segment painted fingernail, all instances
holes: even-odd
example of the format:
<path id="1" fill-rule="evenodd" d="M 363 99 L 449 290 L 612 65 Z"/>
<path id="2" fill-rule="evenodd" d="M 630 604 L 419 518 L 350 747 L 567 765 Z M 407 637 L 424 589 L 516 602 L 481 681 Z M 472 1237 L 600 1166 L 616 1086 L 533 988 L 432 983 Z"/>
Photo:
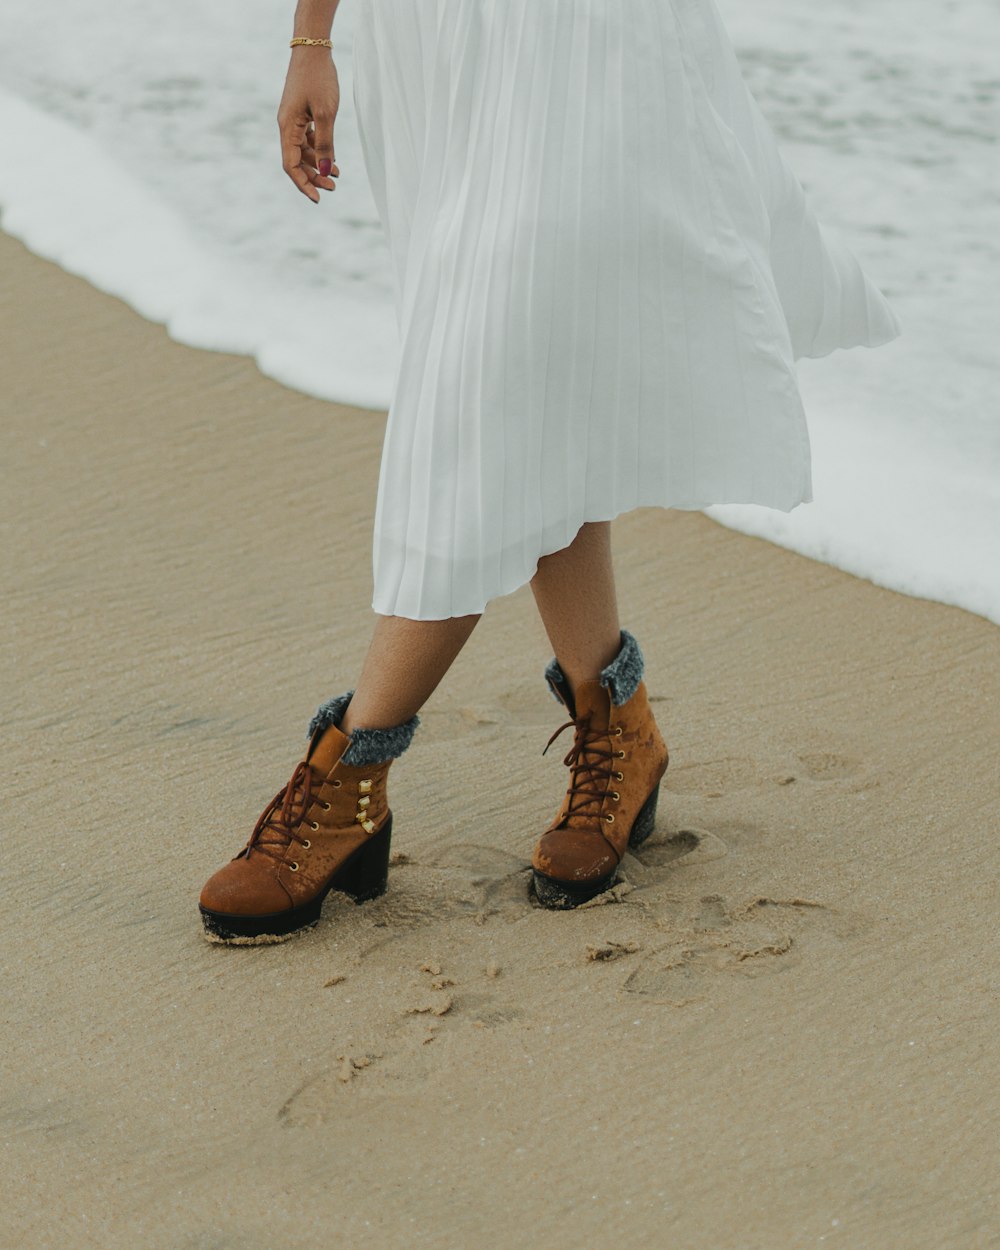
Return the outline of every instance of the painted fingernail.
<path id="1" fill-rule="evenodd" d="M 331 160 L 324 158 L 319 161 L 319 171 L 321 176 L 329 176 L 331 171 Z"/>

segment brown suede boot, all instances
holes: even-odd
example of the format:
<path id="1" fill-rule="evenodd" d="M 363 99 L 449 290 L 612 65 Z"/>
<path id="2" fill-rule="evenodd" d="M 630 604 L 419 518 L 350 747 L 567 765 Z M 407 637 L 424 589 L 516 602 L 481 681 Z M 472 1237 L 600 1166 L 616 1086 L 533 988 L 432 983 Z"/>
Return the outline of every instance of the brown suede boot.
<path id="1" fill-rule="evenodd" d="M 575 729 L 574 743 L 563 762 L 571 768 L 569 786 L 558 813 L 537 844 L 532 858 L 534 891 L 541 904 L 553 908 L 572 908 L 608 889 L 616 879 L 619 864 L 628 846 L 640 845 L 653 832 L 660 782 L 668 766 L 668 750 L 654 719 L 643 680 L 644 659 L 635 638 L 623 628 L 620 653 L 596 679 L 582 682 L 574 694 L 555 657 L 544 672 L 553 694 L 567 707 L 571 717 L 550 738 L 545 751 L 562 731 L 572 725 Z"/>
<path id="2" fill-rule="evenodd" d="M 318 923 L 323 899 L 331 889 L 341 890 L 359 903 L 382 894 L 386 890 L 392 821 L 385 788 L 391 762 L 409 746 L 420 717 L 389 728 L 360 728 L 347 735 L 338 726 L 354 691 L 349 691 L 321 706 L 311 722 L 309 748 L 288 782 L 263 811 L 244 848 L 205 883 L 198 903 L 208 940 L 233 944 L 273 943 Z"/>

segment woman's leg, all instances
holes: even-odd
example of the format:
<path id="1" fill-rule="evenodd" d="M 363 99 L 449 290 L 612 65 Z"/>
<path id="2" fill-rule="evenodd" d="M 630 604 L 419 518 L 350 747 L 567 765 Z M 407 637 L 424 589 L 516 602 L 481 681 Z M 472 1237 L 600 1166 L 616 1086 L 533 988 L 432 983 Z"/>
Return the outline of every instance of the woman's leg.
<path id="1" fill-rule="evenodd" d="M 416 713 L 434 690 L 466 642 L 482 614 L 475 614 L 439 620 L 415 620 L 403 617 L 378 615 L 370 644 L 355 691 L 341 721 L 341 730 L 347 734 L 356 728 L 385 728 L 403 723 Z"/>
<path id="2" fill-rule="evenodd" d="M 610 522 L 584 523 L 569 547 L 541 558 L 531 584 L 538 609 L 556 657 L 573 690 L 583 681 L 594 679 L 617 655 L 622 647 L 612 558 Z"/>
<path id="3" fill-rule="evenodd" d="M 545 907 L 573 908 L 610 888 L 616 880 L 619 864 L 628 848 L 640 845 L 653 832 L 660 783 L 668 763 L 668 751 L 653 715 L 643 677 L 644 662 L 637 638 L 619 628 L 610 539 L 610 522 L 584 524 L 570 546 L 541 560 L 531 585 L 561 671 L 559 695 L 575 726 L 573 745 L 563 761 L 570 767 L 567 791 L 556 817 L 541 834 L 532 856 L 534 895 Z M 568 725 L 562 725 L 550 742 Z"/>
<path id="4" fill-rule="evenodd" d="M 584 523 L 569 547 L 541 558 L 531 584 L 542 619 L 555 653 L 572 686 L 597 675 L 617 655 L 621 644 L 611 551 L 610 522 Z M 417 712 L 440 682 L 481 618 L 481 613 L 438 620 L 415 620 L 403 617 L 378 615 L 368 651 L 354 693 L 340 725 L 344 733 L 360 727 L 377 728 L 400 724 Z"/>
<path id="5" fill-rule="evenodd" d="M 280 941 L 316 923 L 325 895 L 332 886 L 360 902 L 379 896 L 387 887 L 392 819 L 385 781 L 393 760 L 408 749 L 415 725 L 409 723 L 447 670 L 479 619 L 479 614 L 436 621 L 418 621 L 379 614 L 360 677 L 345 709 L 341 694 L 316 711 L 307 754 L 296 767 L 291 780 L 262 814 L 243 851 L 211 876 L 203 888 L 199 900 L 205 933 L 209 940 L 230 943 Z M 342 734 L 360 731 L 345 751 Z"/>

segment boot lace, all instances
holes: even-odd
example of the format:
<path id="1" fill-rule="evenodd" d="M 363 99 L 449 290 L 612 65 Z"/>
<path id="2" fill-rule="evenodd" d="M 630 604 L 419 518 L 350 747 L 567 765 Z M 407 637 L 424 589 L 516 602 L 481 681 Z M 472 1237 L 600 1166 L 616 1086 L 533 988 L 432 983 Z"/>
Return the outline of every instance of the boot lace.
<path id="1" fill-rule="evenodd" d="M 252 851 L 258 851 L 277 860 L 282 859 L 289 845 L 294 842 L 306 845 L 306 840 L 295 831 L 303 820 L 311 800 L 313 775 L 311 767 L 302 760 L 296 767 L 288 783 L 274 796 L 260 816 L 243 853 L 248 859 Z"/>
<path id="2" fill-rule="evenodd" d="M 552 734 L 542 753 L 546 753 L 549 747 L 564 730 L 572 726 L 576 728 L 574 744 L 562 761 L 571 768 L 570 786 L 567 792 L 568 802 L 564 818 L 567 822 L 574 816 L 594 819 L 600 816 L 600 809 L 607 794 L 612 774 L 611 761 L 618 755 L 614 750 L 598 745 L 602 739 L 607 744 L 612 729 L 590 729 L 590 715 L 568 720 Z"/>

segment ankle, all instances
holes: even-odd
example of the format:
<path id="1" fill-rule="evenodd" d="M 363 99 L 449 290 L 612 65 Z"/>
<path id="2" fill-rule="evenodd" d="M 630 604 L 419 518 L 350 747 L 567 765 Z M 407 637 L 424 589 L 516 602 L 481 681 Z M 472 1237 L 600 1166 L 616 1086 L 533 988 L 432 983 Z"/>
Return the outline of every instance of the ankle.
<path id="1" fill-rule="evenodd" d="M 364 705 L 355 706 L 353 699 L 348 705 L 341 718 L 339 727 L 342 732 L 349 735 L 356 730 L 384 730 L 393 729 L 409 721 L 412 717 L 404 713 L 397 715 L 391 713 L 387 716 L 369 712 Z"/>
<path id="2" fill-rule="evenodd" d="M 597 659 L 578 667 L 573 663 L 565 664 L 558 662 L 572 693 L 575 697 L 580 686 L 585 682 L 601 681 L 614 664 L 621 650 L 621 642 L 613 647 L 606 647 Z"/>
<path id="3" fill-rule="evenodd" d="M 348 707 L 341 719 L 339 727 L 342 733 L 349 735 L 356 729 L 362 728 L 375 727 L 363 724 L 361 720 L 357 718 L 350 707 Z"/>

